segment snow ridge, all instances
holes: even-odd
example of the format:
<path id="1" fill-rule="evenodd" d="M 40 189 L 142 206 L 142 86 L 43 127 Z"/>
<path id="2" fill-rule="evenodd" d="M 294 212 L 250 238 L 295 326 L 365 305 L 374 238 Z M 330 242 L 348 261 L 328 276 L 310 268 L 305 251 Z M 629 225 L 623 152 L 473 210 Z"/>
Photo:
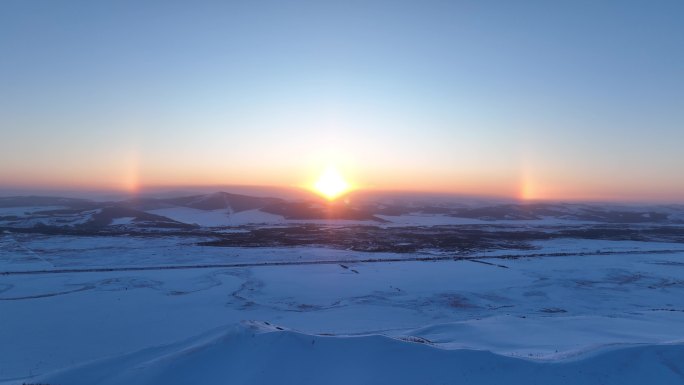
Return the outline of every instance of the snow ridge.
<path id="1" fill-rule="evenodd" d="M 449 350 L 437 348 L 420 339 L 395 339 L 380 335 L 348 336 L 325 336 L 300 333 L 265 322 L 251 321 L 218 329 L 179 343 L 147 349 L 123 356 L 105 359 L 36 378 L 31 378 L 29 382 L 81 385 L 204 384 L 334 384 L 428 384 L 459 383 L 475 385 L 511 383 L 532 384 L 659 384 L 675 384 L 684 382 L 684 344 L 627 345 L 615 346 L 576 357 L 570 360 L 540 361 L 504 356 L 485 351 L 462 349 Z M 21 384 L 25 379 L 7 384 Z"/>

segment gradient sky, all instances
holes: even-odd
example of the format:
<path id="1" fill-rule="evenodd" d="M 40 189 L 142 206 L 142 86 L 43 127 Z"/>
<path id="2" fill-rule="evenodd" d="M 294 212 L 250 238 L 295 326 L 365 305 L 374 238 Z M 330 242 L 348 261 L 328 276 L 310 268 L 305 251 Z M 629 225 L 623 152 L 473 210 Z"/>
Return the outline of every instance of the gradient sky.
<path id="1" fill-rule="evenodd" d="M 684 201 L 684 1 L 368 1 L 62 1 L 4 0 L 0 2 L 0 187 L 23 187 L 133 189 L 143 186 L 228 184 L 299 186 L 308 184 L 332 164 L 359 188 L 430 191 L 511 196 L 534 199 L 646 200 Z"/>

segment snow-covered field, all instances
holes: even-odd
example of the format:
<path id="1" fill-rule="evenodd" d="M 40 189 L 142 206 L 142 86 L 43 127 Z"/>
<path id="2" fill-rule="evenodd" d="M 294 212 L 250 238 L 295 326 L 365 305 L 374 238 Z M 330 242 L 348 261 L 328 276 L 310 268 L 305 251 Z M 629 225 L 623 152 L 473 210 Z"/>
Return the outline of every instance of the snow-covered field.
<path id="1" fill-rule="evenodd" d="M 234 213 L 230 209 L 202 210 L 185 207 L 175 207 L 171 208 L 149 210 L 148 212 L 153 214 L 167 217 L 182 223 L 195 224 L 208 227 L 221 226 L 237 226 L 249 224 L 278 224 L 286 222 L 282 216 L 266 213 L 256 209 Z"/>
<path id="2" fill-rule="evenodd" d="M 681 384 L 681 347 L 675 345 L 626 346 L 620 349 L 606 350 L 594 355 L 589 359 L 554 362 L 538 362 L 507 357 L 483 351 L 469 350 L 447 350 L 375 335 L 352 337 L 318 336 L 294 332 L 262 323 L 252 322 L 218 331 L 171 345 L 152 348 L 116 358 L 103 360 L 41 378 L 42 381 L 75 384 L 207 384 L 216 383 L 245 384 L 355 384 L 360 383 L 383 384 L 511 384 Z"/>
<path id="3" fill-rule="evenodd" d="M 79 237 L 26 234 L 4 234 L 0 236 L 0 271 L 12 273 L 0 275 L 0 382 L 11 384 L 34 383 L 67 384 L 264 384 L 277 383 L 498 384 L 502 383 L 549 384 L 684 384 L 684 264 L 681 244 L 625 241 L 552 240 L 538 243 L 536 252 L 575 252 L 586 255 L 498 259 L 493 251 L 475 260 L 381 262 L 410 254 L 367 253 L 311 247 L 273 248 L 217 248 L 196 246 L 191 239 L 168 237 Z M 151 270 L 87 271 L 100 267 L 145 267 Z M 224 268 L 210 267 L 227 261 L 249 263 L 255 266 Z M 258 264 L 266 260 L 300 263 L 280 266 Z M 590 254 L 594 251 L 629 251 L 631 254 Z M 75 272 L 43 272 L 66 268 L 79 270 Z M 358 263 L 370 256 L 380 262 Z"/>

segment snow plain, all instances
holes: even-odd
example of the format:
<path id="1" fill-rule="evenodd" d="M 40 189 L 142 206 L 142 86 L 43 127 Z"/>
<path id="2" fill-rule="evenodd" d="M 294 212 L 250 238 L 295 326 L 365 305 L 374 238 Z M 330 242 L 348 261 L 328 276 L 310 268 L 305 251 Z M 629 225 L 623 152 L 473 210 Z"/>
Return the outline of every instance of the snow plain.
<path id="1" fill-rule="evenodd" d="M 280 224 L 285 223 L 285 219 L 281 216 L 264 212 L 257 209 L 235 212 L 229 209 L 206 210 L 202 210 L 186 207 L 174 207 L 146 211 L 152 214 L 164 216 L 182 223 L 195 224 L 205 227 L 228 226 L 239 226 L 249 224 Z"/>
<path id="2" fill-rule="evenodd" d="M 36 383 L 63 384 L 161 384 L 220 383 L 243 384 L 293 383 L 304 384 L 339 383 L 438 384 L 444 383 L 673 384 L 684 383 L 684 258 L 681 244 L 626 241 L 595 241 L 564 239 L 538 243 L 536 252 L 577 252 L 583 255 L 497 259 L 494 250 L 475 260 L 381 262 L 399 256 L 391 253 L 368 253 L 310 247 L 274 248 L 217 248 L 196 246 L 192 239 L 168 237 L 85 237 L 0 234 L 0 271 L 11 273 L 0 275 L 0 382 L 8 384 Z M 247 267 L 215 268 L 210 265 L 229 261 L 255 264 Z M 76 268 L 77 272 L 22 274 L 16 272 Z M 150 270 L 87 271 L 101 267 L 142 267 Z M 259 265 L 266 261 L 294 262 L 283 266 Z M 626 254 L 589 254 L 593 251 L 630 251 Z M 354 262 L 371 258 L 380 262 L 366 263 Z"/>

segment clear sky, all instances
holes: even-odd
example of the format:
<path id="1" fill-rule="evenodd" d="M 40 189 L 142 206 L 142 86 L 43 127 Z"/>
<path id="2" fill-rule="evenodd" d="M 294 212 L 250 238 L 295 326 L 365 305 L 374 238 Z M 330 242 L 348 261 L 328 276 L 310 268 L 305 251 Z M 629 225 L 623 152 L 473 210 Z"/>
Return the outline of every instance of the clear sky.
<path id="1" fill-rule="evenodd" d="M 142 186 L 227 184 L 298 186 L 308 184 L 332 165 L 357 188 L 429 191 L 512 196 L 533 199 L 651 200 L 684 201 L 684 1 L 569 0 L 565 1 L 353 1 L 115 1 L 1 0 L 0 5 L 0 187 L 137 189 Z"/>

